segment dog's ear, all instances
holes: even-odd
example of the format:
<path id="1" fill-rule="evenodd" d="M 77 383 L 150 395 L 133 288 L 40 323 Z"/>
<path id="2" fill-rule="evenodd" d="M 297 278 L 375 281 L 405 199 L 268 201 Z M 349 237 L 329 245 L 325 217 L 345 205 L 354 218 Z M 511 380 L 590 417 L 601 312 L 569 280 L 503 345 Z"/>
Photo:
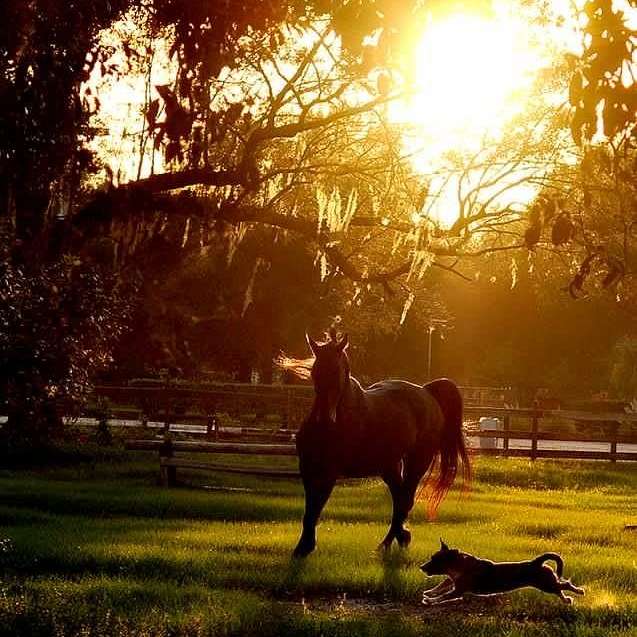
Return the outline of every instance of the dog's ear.
<path id="1" fill-rule="evenodd" d="M 441 537 L 440 539 L 440 545 L 441 543 L 440 550 L 443 551 L 448 551 L 449 549 L 449 548 L 445 543 Z"/>

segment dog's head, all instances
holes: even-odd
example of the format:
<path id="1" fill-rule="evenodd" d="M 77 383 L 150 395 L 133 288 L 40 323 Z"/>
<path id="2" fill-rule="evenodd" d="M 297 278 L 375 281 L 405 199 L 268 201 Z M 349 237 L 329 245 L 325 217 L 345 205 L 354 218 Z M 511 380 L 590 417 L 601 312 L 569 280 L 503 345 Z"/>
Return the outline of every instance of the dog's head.
<path id="1" fill-rule="evenodd" d="M 430 560 L 419 567 L 427 576 L 438 575 L 448 575 L 457 563 L 460 557 L 460 552 L 456 549 L 450 549 L 441 538 L 441 545 L 439 550 L 431 556 Z"/>

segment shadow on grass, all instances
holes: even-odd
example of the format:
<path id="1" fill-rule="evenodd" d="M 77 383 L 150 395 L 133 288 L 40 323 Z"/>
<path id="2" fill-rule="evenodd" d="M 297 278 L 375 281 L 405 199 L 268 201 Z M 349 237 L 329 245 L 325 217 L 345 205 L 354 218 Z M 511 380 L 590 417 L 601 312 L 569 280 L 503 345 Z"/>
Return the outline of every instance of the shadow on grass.
<path id="1" fill-rule="evenodd" d="M 405 568 L 410 565 L 410 559 L 405 549 L 392 549 L 386 551 L 380 552 L 379 555 L 383 571 L 382 587 L 384 596 L 392 600 L 397 600 L 405 597 L 407 593 L 407 586 L 404 577 Z"/>
<path id="2" fill-rule="evenodd" d="M 278 589 L 278 593 L 289 594 L 293 594 L 298 592 L 303 581 L 303 577 L 307 570 L 307 558 L 298 558 L 290 555 L 289 559 Z"/>

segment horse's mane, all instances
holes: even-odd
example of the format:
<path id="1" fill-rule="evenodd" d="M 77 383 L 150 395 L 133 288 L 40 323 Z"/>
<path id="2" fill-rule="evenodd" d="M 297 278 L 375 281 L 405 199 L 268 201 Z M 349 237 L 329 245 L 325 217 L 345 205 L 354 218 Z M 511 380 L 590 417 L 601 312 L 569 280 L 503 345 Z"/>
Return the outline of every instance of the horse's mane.
<path id="1" fill-rule="evenodd" d="M 284 370 L 292 373 L 301 379 L 306 380 L 311 377 L 311 372 L 315 359 L 314 355 L 304 359 L 300 359 L 287 356 L 284 352 L 280 352 L 274 360 L 275 365 Z M 318 344 L 325 345 L 329 343 L 337 343 L 339 335 L 333 325 L 326 333 L 326 340 Z"/>
<path id="2" fill-rule="evenodd" d="M 274 362 L 280 368 L 285 371 L 289 371 L 299 378 L 305 380 L 309 379 L 311 375 L 311 370 L 314 363 L 314 357 L 310 357 L 305 359 L 292 358 L 281 352 L 276 358 Z"/>

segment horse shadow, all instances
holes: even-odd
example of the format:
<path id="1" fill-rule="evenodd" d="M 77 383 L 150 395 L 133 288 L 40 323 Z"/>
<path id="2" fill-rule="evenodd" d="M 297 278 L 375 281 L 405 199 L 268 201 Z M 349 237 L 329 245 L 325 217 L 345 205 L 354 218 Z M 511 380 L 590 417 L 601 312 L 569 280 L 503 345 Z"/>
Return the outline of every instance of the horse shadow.
<path id="1" fill-rule="evenodd" d="M 399 599 L 403 599 L 407 590 L 407 584 L 404 578 L 405 570 L 412 565 L 412 561 L 406 551 L 400 549 L 383 551 L 380 554 L 380 560 L 383 571 L 382 583 L 384 594 L 387 598 L 394 600 Z"/>

